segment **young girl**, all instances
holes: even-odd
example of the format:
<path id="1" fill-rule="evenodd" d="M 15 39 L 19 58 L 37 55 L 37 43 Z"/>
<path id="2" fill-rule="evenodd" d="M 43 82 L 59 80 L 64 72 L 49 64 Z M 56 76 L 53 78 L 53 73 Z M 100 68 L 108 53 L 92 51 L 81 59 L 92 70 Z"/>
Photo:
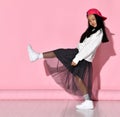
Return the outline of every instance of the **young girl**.
<path id="1" fill-rule="evenodd" d="M 93 109 L 94 107 L 93 102 L 91 98 L 92 86 L 91 87 L 92 73 L 92 62 L 95 55 L 97 49 L 101 43 L 109 42 L 108 41 L 108 39 L 106 35 L 105 29 L 104 22 L 107 18 L 103 16 L 102 15 L 99 10 L 95 9 L 89 9 L 87 12 L 88 26 L 87 30 L 83 33 L 80 39 L 80 41 L 77 48 L 71 49 L 57 49 L 52 51 L 40 53 L 35 52 L 29 44 L 28 46 L 28 50 L 30 61 L 36 61 L 37 59 L 46 58 L 52 58 L 57 57 L 59 61 L 63 64 L 68 71 L 72 74 L 73 78 L 70 82 L 68 77 L 66 77 L 65 81 L 67 81 L 67 88 L 72 86 L 71 90 L 72 89 L 75 93 L 78 89 L 81 92 L 85 101 L 82 103 L 76 106 L 77 109 Z M 66 85 L 66 83 L 63 84 Z M 64 89 L 66 87 L 65 85 Z M 71 82 L 72 80 L 72 84 Z"/>

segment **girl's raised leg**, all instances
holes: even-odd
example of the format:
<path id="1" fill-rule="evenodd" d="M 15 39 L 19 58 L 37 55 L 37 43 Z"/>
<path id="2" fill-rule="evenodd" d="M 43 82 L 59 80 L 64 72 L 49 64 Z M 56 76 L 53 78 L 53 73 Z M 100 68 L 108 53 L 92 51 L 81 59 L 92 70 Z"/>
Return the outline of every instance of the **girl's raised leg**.
<path id="1" fill-rule="evenodd" d="M 56 56 L 53 51 L 46 52 L 40 53 L 37 52 L 33 50 L 31 46 L 29 44 L 28 46 L 27 50 L 28 48 L 28 53 L 30 61 L 33 62 L 39 59 L 44 58 L 52 58 L 56 57 Z"/>

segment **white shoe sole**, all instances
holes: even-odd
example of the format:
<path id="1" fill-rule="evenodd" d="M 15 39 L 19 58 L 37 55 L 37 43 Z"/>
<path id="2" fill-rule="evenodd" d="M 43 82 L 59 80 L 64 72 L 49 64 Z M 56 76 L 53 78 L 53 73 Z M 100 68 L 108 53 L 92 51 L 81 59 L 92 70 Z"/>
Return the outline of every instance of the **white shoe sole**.
<path id="1" fill-rule="evenodd" d="M 94 106 L 92 101 L 90 100 L 86 100 L 86 101 L 80 104 L 81 105 L 76 105 L 76 109 L 94 109 Z"/>

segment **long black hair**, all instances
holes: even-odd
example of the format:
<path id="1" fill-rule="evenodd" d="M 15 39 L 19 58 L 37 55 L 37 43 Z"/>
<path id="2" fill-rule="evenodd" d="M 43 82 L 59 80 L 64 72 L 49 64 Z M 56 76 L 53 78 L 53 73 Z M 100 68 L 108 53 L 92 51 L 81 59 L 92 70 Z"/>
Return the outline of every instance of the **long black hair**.
<path id="1" fill-rule="evenodd" d="M 80 39 L 80 43 L 82 43 L 86 37 L 90 37 L 90 35 L 95 33 L 96 32 L 97 32 L 101 27 L 103 31 L 103 35 L 102 42 L 104 43 L 109 41 L 105 31 L 105 27 L 103 19 L 99 16 L 95 14 L 94 13 L 97 23 L 97 27 L 95 27 L 95 28 L 90 25 L 88 21 L 88 26 L 87 30 L 83 33 Z"/>

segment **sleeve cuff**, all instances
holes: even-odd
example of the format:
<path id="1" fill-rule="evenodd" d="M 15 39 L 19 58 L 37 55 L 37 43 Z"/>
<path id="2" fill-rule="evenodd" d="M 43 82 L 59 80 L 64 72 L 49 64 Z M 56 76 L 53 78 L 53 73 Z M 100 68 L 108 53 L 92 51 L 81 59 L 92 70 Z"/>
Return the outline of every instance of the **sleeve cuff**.
<path id="1" fill-rule="evenodd" d="M 74 63 L 78 64 L 79 60 L 78 61 L 75 57 L 73 60 Z"/>

